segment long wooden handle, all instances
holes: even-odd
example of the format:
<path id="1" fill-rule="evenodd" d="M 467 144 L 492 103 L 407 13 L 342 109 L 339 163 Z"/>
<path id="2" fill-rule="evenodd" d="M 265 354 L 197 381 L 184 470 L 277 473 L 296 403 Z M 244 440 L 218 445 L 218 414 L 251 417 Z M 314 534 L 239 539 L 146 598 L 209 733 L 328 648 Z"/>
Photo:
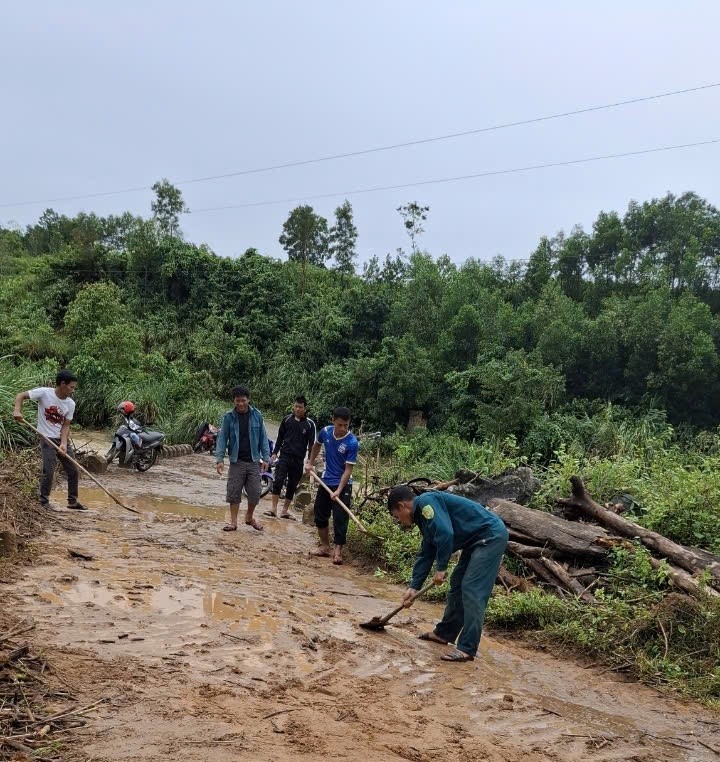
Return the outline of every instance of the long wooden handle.
<path id="1" fill-rule="evenodd" d="M 121 501 L 111 492 L 92 474 L 66 452 L 63 452 L 58 445 L 57 445 L 26 420 L 23 418 L 22 423 L 34 432 L 57 451 L 64 457 L 71 461 L 74 465 L 94 482 L 101 489 L 118 505 L 128 511 L 137 514 L 141 512 L 126 505 Z"/>
<path id="2" fill-rule="evenodd" d="M 380 620 L 380 624 L 385 624 L 392 618 L 407 607 L 403 604 L 400 604 L 399 606 Z M 434 582 L 431 581 L 413 595 L 410 602 L 413 602 L 422 595 L 428 591 L 434 586 Z"/>
<path id="3" fill-rule="evenodd" d="M 333 497 L 334 501 L 340 505 L 363 533 L 368 534 L 372 534 L 369 531 L 353 513 L 345 503 L 338 497 Z M 310 476 L 320 485 L 324 488 L 326 492 L 332 496 L 332 491 L 326 483 L 311 469 Z"/>

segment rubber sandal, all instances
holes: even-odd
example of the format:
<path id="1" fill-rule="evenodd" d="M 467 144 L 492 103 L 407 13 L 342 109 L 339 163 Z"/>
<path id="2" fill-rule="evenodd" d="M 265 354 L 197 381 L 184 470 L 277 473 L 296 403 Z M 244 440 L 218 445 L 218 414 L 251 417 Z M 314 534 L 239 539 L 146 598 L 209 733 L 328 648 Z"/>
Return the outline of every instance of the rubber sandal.
<path id="1" fill-rule="evenodd" d="M 335 565 L 343 565 L 344 562 L 343 559 L 339 558 L 334 558 L 332 562 Z"/>
<path id="2" fill-rule="evenodd" d="M 237 526 L 234 526 L 230 524 L 226 524 L 222 529 L 222 531 L 228 532 L 233 531 L 237 531 Z"/>
<path id="3" fill-rule="evenodd" d="M 279 518 L 293 521 L 297 521 L 297 519 L 293 516 L 289 514 L 281 514 Z"/>
<path id="4" fill-rule="evenodd" d="M 475 657 L 469 655 L 462 652 L 457 649 L 454 649 L 447 654 L 440 657 L 442 661 L 455 662 L 466 662 L 473 661 Z"/>
<path id="5" fill-rule="evenodd" d="M 418 639 L 431 642 L 437 643 L 443 645 L 447 645 L 448 641 L 442 639 L 436 636 L 434 632 L 426 632 L 418 636 Z"/>
<path id="6" fill-rule="evenodd" d="M 253 519 L 249 521 L 245 521 L 245 524 L 249 526 L 257 531 L 263 531 L 264 527 L 258 523 L 255 519 Z"/>
<path id="7" fill-rule="evenodd" d="M 70 510 L 87 511 L 88 509 L 87 507 L 78 502 L 76 503 L 67 505 L 67 509 Z"/>
<path id="8" fill-rule="evenodd" d="M 330 552 L 318 551 L 310 551 L 308 555 L 312 557 L 323 558 L 330 558 L 331 556 Z"/>
<path id="9" fill-rule="evenodd" d="M 263 512 L 263 515 L 267 517 L 278 518 L 277 514 L 273 512 L 268 510 Z"/>

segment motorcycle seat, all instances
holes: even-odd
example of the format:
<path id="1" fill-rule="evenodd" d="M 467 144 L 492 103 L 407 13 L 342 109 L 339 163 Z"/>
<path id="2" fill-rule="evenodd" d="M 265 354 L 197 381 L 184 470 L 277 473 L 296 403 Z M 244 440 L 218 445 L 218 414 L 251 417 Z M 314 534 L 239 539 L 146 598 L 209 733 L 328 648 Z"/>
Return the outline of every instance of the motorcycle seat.
<path id="1" fill-rule="evenodd" d="M 163 433 L 157 432 L 141 432 L 140 435 L 143 446 L 147 446 L 159 442 L 163 440 L 165 436 Z"/>

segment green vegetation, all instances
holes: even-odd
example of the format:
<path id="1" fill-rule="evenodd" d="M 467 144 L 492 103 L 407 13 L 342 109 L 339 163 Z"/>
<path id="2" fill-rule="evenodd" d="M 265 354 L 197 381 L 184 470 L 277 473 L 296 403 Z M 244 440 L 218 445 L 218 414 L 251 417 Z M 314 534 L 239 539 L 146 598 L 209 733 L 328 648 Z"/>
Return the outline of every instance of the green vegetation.
<path id="1" fill-rule="evenodd" d="M 491 474 L 529 460 L 543 481 L 542 489 L 534 498 L 535 507 L 542 510 L 554 504 L 555 497 L 568 495 L 570 475 L 580 474 L 591 493 L 604 502 L 623 491 L 632 494 L 637 503 L 626 516 L 679 542 L 720 553 L 720 440 L 715 434 L 703 433 L 690 440 L 680 437 L 660 414 L 632 418 L 608 405 L 593 417 L 564 420 L 558 430 L 548 424 L 554 436 L 565 435 L 551 462 L 532 461 L 531 450 L 523 454 L 511 438 L 502 442 L 466 443 L 452 435 L 416 432 L 411 436 L 391 436 L 382 443 L 384 469 L 380 481 L 398 481 L 425 475 L 440 479 L 451 478 L 456 468 L 465 467 Z M 534 642 L 590 656 L 592 660 L 720 707 L 720 600 L 695 600 L 671 591 L 666 570 L 651 568 L 646 548 L 614 548 L 601 587 L 592 590 L 599 604 L 591 607 L 570 597 L 563 599 L 535 588 L 527 592 L 497 590 L 489 605 L 487 624 L 494 629 L 529 631 Z M 361 516 L 370 530 L 389 539 L 384 543 L 365 537 L 351 528 L 351 547 L 376 563 L 379 573 L 399 582 L 408 581 L 420 539 L 417 529 L 404 531 L 392 521 L 384 505 L 369 504 Z M 507 559 L 513 573 L 524 574 L 522 562 Z M 443 599 L 447 585 L 431 591 L 430 598 Z"/>
<path id="2" fill-rule="evenodd" d="M 349 202 L 337 207 L 333 225 L 306 205 L 291 211 L 278 237 L 289 261 L 276 260 L 250 248 L 233 260 L 182 239 L 180 224 L 185 205 L 180 192 L 164 180 L 154 185 L 153 217 L 44 214 L 25 230 L 0 227 L 0 446 L 16 446 L 29 440 L 10 418 L 11 399 L 17 391 L 51 379 L 58 366 L 71 366 L 81 378 L 76 421 L 85 426 L 111 425 L 117 403 L 130 397 L 147 423 L 163 426 L 172 441 L 187 441 L 199 422 L 218 419 L 232 384 L 248 382 L 259 407 L 270 414 L 284 410 L 297 392 L 308 396 L 311 412 L 322 424 L 337 403 L 352 407 L 355 428 L 383 431 L 382 456 L 388 482 L 411 476 L 449 477 L 461 466 L 491 474 L 522 463 L 530 464 L 544 484 L 534 506 L 546 510 L 576 472 L 601 502 L 622 491 L 636 498 L 632 518 L 680 542 L 720 553 L 720 212 L 693 193 L 630 204 L 625 213 L 601 212 L 589 232 L 581 229 L 542 239 L 526 264 L 471 258 L 461 265 L 421 250 L 422 231 L 432 222 L 430 210 L 415 201 L 400 207 L 398 230 L 408 234 L 410 250 L 373 258 L 356 274 L 357 231 Z M 649 573 L 640 551 L 613 559 L 613 571 L 630 582 L 606 585 L 600 607 L 587 608 L 536 592 L 495 597 L 489 618 L 496 627 L 535 629 L 539 637 L 578 648 L 711 701 L 720 695 L 718 615 L 715 606 L 677 601 L 657 572 Z M 391 538 L 384 547 L 355 538 L 353 542 L 388 574 L 406 579 L 418 538 L 399 531 L 378 507 L 364 516 L 373 529 Z M 402 433 L 413 409 L 425 413 L 429 429 L 408 435 Z"/>

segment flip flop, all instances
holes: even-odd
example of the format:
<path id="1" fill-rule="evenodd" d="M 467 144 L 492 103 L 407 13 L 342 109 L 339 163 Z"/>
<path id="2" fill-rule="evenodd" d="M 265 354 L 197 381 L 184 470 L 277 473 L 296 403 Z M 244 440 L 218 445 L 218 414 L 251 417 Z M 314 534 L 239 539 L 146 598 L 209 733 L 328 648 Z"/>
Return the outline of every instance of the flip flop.
<path id="1" fill-rule="evenodd" d="M 69 504 L 67 505 L 67 509 L 71 510 L 86 511 L 89 509 L 88 508 L 80 503 L 78 502 L 74 504 Z"/>
<path id="2" fill-rule="evenodd" d="M 263 515 L 269 517 L 276 518 L 278 517 L 276 513 L 273 512 L 268 510 L 263 512 Z"/>
<path id="3" fill-rule="evenodd" d="M 442 660 L 450 662 L 464 662 L 473 661 L 475 657 L 469 655 L 462 652 L 457 649 L 453 649 L 453 650 L 446 654 L 440 657 Z"/>
<path id="4" fill-rule="evenodd" d="M 343 559 L 339 558 L 334 558 L 332 562 L 335 565 L 343 565 Z"/>
<path id="5" fill-rule="evenodd" d="M 228 532 L 233 531 L 237 531 L 237 526 L 234 526 L 230 524 L 226 524 L 222 529 L 222 531 Z"/>
<path id="6" fill-rule="evenodd" d="M 310 551 L 308 556 L 314 557 L 323 558 L 327 558 L 331 557 L 329 552 L 319 551 Z"/>
<path id="7" fill-rule="evenodd" d="M 426 632 L 418 636 L 418 639 L 422 640 L 436 643 L 444 645 L 448 645 L 448 641 L 442 639 L 436 636 L 434 632 Z"/>
<path id="8" fill-rule="evenodd" d="M 245 521 L 245 524 L 251 527 L 257 531 L 263 531 L 263 526 L 258 523 L 255 519 L 253 519 L 249 521 Z"/>
<path id="9" fill-rule="evenodd" d="M 280 514 L 279 518 L 293 521 L 297 521 L 297 519 L 293 516 L 289 514 Z"/>

